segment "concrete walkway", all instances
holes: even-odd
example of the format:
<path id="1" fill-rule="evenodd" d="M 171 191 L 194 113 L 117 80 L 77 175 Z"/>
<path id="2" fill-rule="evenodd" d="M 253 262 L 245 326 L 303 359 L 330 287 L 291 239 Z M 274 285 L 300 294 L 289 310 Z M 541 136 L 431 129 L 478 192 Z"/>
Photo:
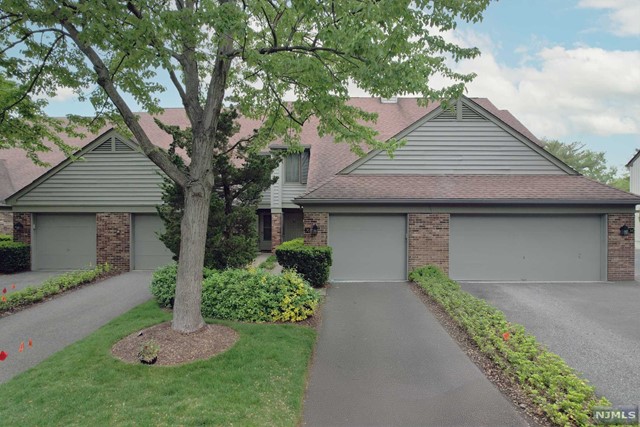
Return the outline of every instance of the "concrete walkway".
<path id="1" fill-rule="evenodd" d="M 494 387 L 462 351 L 423 304 L 412 292 L 406 283 L 352 283 L 334 285 L 329 290 L 323 314 L 323 320 L 304 407 L 304 426 L 527 426 L 528 424 L 509 401 Z"/>
<path id="2" fill-rule="evenodd" d="M 54 353 L 83 338 L 114 318 L 151 298 L 149 287 L 152 272 L 129 272 L 80 289 L 0 319 L 0 351 L 5 350 L 9 355 L 5 361 L 0 363 L 0 383 L 6 382 L 14 376 L 34 366 Z M 17 351 L 22 340 L 26 343 L 30 337 L 33 341 L 33 348 L 26 348 L 22 354 Z"/>

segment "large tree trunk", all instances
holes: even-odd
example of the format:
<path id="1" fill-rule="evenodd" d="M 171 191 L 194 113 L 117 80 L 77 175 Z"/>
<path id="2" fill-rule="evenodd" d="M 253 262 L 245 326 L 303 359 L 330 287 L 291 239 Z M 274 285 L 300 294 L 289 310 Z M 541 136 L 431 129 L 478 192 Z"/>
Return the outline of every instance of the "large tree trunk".
<path id="1" fill-rule="evenodd" d="M 212 187 L 199 181 L 190 183 L 185 189 L 185 199 L 183 216 L 181 224 L 181 237 L 180 256 L 178 267 L 175 299 L 173 313 L 172 328 L 183 333 L 193 332 L 204 326 L 204 322 L 201 313 L 202 281 L 206 237 Z M 207 179 L 201 180 L 207 182 Z"/>

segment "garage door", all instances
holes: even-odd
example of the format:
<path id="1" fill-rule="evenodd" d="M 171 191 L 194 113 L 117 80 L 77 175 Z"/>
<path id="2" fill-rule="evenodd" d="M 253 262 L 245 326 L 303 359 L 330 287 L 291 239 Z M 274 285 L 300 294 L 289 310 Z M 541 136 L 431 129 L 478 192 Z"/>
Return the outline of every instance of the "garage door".
<path id="1" fill-rule="evenodd" d="M 453 279 L 461 280 L 532 281 L 599 281 L 604 276 L 603 257 L 603 221 L 601 216 L 457 216 L 451 216 L 450 231 L 450 274 Z"/>
<path id="2" fill-rule="evenodd" d="M 333 248 L 333 264 L 331 270 L 331 281 L 387 281 L 406 280 L 406 223 L 405 216 L 395 215 L 384 216 L 350 215 L 330 215 L 329 222 L 328 244 Z"/>
<path id="3" fill-rule="evenodd" d="M 34 257 L 33 264 L 33 270 L 60 270 L 83 269 L 96 265 L 96 214 L 39 214 L 35 216 L 34 243 L 33 253 Z"/>
<path id="4" fill-rule="evenodd" d="M 171 262 L 172 258 L 172 254 L 159 239 L 157 233 L 162 232 L 164 228 L 162 221 L 158 215 L 151 214 L 147 215 L 135 214 L 133 224 L 133 268 L 137 270 L 151 270 Z"/>

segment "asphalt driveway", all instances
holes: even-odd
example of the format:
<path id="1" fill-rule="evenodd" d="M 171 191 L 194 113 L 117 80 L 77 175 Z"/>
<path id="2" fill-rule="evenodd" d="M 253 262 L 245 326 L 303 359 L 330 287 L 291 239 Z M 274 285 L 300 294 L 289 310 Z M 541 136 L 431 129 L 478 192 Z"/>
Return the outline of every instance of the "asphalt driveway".
<path id="1" fill-rule="evenodd" d="M 615 404 L 638 404 L 640 400 L 640 282 L 585 283 L 522 283 L 461 283 L 463 289 L 487 301 L 504 312 L 509 320 L 521 324 L 552 351 L 563 357 L 568 364 L 577 370 L 596 387 L 596 392 L 605 396 Z"/>
<path id="2" fill-rule="evenodd" d="M 54 353 L 83 338 L 114 318 L 151 298 L 149 286 L 152 272 L 135 271 L 122 274 L 68 293 L 57 298 L 0 319 L 0 351 L 4 350 L 9 354 L 8 358 L 0 364 L 0 383 L 6 382 L 14 376 L 34 366 Z M 26 347 L 22 353 L 17 352 L 22 341 Z M 33 341 L 32 349 L 26 346 L 29 338 Z"/>
<path id="3" fill-rule="evenodd" d="M 524 426 L 528 425 L 511 403 L 496 389 L 462 351 L 423 304 L 413 293 L 407 283 L 351 283 L 335 284 L 328 290 L 321 327 L 304 405 L 304 426 Z"/>

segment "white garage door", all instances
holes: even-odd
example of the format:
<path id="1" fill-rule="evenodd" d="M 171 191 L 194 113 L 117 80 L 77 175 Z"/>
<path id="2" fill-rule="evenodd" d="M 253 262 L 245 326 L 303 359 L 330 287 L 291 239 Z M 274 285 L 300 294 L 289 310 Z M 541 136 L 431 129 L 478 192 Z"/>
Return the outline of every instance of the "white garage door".
<path id="1" fill-rule="evenodd" d="M 32 270 L 61 270 L 86 269 L 96 265 L 96 214 L 37 214 L 34 218 L 33 251 L 33 261 Z"/>
<path id="2" fill-rule="evenodd" d="M 164 228 L 162 221 L 158 215 L 150 214 L 135 214 L 133 220 L 133 269 L 138 270 L 151 270 L 171 262 L 172 258 L 172 254 L 158 238 L 158 233 L 162 232 Z"/>
<path id="3" fill-rule="evenodd" d="M 474 216 L 452 215 L 450 226 L 450 276 L 455 280 L 527 281 L 598 281 L 604 278 L 604 224 L 602 216 Z"/>
<path id="4" fill-rule="evenodd" d="M 329 220 L 328 244 L 333 248 L 333 263 L 330 276 L 332 281 L 391 281 L 406 280 L 406 217 L 402 215 L 330 215 Z"/>

